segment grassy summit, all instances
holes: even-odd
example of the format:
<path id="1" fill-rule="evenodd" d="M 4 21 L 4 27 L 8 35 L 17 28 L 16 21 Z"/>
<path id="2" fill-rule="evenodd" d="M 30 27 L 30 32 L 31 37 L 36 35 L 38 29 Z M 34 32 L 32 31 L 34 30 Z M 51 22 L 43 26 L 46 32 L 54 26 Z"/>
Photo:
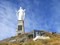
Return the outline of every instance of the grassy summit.
<path id="1" fill-rule="evenodd" d="M 53 34 L 49 32 L 47 32 L 43 35 L 48 36 L 51 38 L 49 39 L 44 40 L 42 39 L 34 41 L 33 42 L 32 38 L 25 40 L 27 41 L 21 42 L 17 41 L 13 42 L 9 42 L 10 40 L 15 39 L 23 38 L 24 36 L 30 34 L 28 33 L 24 34 L 13 37 L 6 39 L 0 42 L 0 45 L 60 45 L 60 34 L 54 33 Z"/>

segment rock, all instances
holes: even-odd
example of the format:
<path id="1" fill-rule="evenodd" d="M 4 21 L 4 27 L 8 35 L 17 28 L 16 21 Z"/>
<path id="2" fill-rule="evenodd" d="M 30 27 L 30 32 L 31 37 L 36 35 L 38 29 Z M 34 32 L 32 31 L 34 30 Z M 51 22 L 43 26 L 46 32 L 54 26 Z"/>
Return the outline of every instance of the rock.
<path id="1" fill-rule="evenodd" d="M 34 41 L 38 39 L 50 39 L 50 37 L 40 36 L 35 36 L 37 37 L 33 38 Z"/>

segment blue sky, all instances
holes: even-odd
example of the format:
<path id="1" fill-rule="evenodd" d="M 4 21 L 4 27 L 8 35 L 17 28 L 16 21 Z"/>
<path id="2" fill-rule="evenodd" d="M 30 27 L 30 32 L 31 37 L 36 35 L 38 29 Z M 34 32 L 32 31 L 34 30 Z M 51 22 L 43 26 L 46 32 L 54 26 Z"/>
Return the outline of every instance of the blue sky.
<path id="1" fill-rule="evenodd" d="M 24 8 L 25 10 L 26 8 L 26 13 L 24 21 L 24 24 L 25 32 L 29 32 L 33 30 L 34 29 L 41 30 L 45 30 L 53 32 L 56 32 L 60 33 L 60 0 L 0 0 L 0 40 L 13 36 L 16 34 L 17 18 L 16 11 L 18 10 L 20 6 Z"/>

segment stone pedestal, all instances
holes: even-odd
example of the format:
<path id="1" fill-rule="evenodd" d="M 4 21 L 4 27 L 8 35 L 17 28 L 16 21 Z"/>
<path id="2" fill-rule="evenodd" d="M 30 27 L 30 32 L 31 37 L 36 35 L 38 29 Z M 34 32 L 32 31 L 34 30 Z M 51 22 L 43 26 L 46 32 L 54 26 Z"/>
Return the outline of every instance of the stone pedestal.
<path id="1" fill-rule="evenodd" d="M 24 21 L 22 20 L 18 20 L 17 28 L 16 31 L 17 35 L 24 34 L 25 30 L 24 32 Z"/>

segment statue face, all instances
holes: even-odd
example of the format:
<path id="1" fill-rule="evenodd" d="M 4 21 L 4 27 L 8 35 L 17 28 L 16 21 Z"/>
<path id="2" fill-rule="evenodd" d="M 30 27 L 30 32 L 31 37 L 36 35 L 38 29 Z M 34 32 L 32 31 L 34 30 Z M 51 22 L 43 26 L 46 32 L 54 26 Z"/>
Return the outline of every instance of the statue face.
<path id="1" fill-rule="evenodd" d="M 22 7 L 19 8 L 22 9 Z"/>

